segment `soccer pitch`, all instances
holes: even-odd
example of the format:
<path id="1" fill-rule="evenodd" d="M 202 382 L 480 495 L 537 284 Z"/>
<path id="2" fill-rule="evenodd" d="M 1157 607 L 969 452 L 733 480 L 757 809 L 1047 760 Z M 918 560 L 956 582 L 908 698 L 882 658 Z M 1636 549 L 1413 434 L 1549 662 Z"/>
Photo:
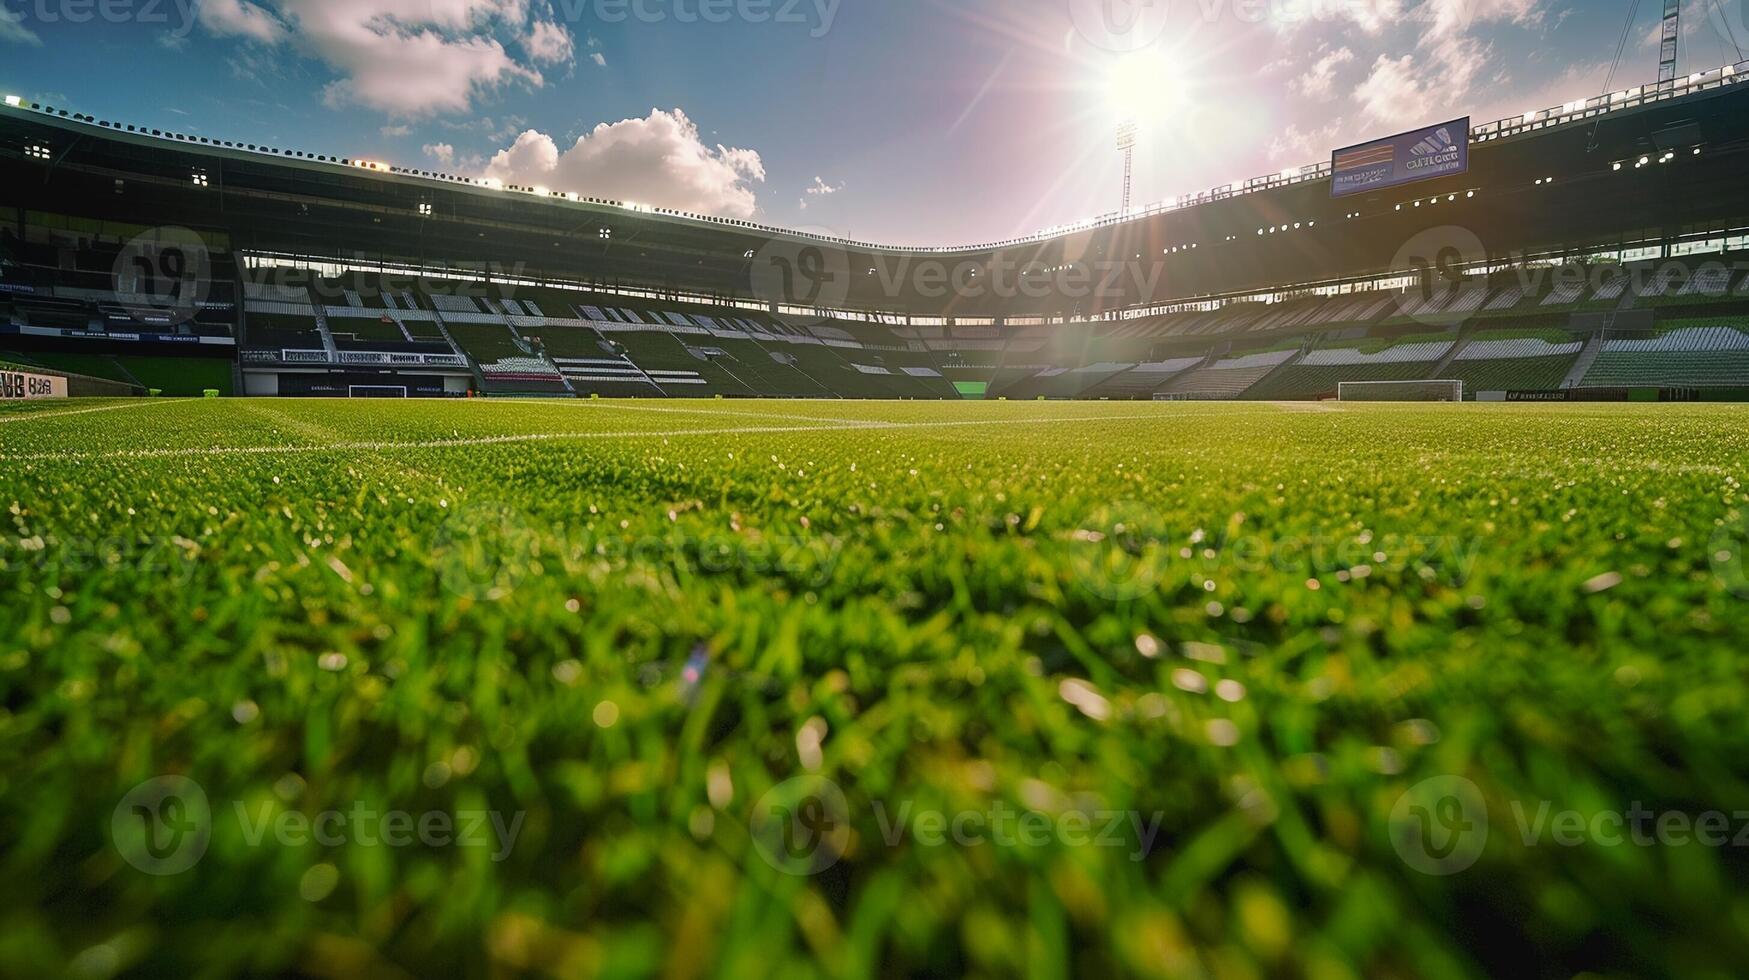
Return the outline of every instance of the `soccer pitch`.
<path id="1" fill-rule="evenodd" d="M 358 402 L 222 400 L 8 406 L 0 411 L 0 610 L 0 858 L 11 892 L 0 913 L 0 974 L 216 973 L 869 976 L 880 974 L 1261 976 L 1301 963 L 1319 977 L 1608 973 L 1728 976 L 1749 959 L 1749 787 L 1748 578 L 1749 410 L 1724 406 L 1452 406 L 1074 403 L 624 402 Z"/>

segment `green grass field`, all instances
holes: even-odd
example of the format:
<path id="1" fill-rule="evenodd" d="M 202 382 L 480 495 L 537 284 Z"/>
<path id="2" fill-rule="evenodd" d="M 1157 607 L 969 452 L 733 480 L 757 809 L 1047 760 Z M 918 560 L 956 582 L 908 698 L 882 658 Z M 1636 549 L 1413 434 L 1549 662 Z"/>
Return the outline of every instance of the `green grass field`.
<path id="1" fill-rule="evenodd" d="M 1749 959 L 1749 764 L 1749 584 L 1743 572 L 1749 410 L 1703 406 L 1373 406 L 1291 411 L 1269 405 L 737 403 L 355 403 L 232 400 L 8 406 L 0 410 L 0 821 L 0 975 L 81 975 L 1008 976 L 1734 976 Z M 1609 834 L 1609 815 L 1644 811 L 1695 824 L 1650 843 Z M 1709 811 L 1728 820 L 1727 841 L 1697 838 Z"/>

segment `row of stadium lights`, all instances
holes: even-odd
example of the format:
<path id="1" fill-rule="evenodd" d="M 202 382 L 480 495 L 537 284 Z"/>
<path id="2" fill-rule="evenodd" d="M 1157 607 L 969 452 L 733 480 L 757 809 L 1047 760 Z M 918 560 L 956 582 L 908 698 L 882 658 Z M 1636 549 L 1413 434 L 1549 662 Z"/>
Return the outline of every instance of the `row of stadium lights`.
<path id="1" fill-rule="evenodd" d="M 1639 169 L 1653 164 L 1653 159 L 1647 155 L 1639 158 L 1633 163 L 1634 169 Z M 1667 151 L 1657 159 L 1656 164 L 1666 164 L 1674 160 L 1677 155 L 1675 151 Z M 1618 172 L 1624 169 L 1626 162 L 1617 162 L 1612 165 L 1612 170 Z M 1692 155 L 1697 156 L 1701 155 L 1701 149 L 1697 147 L 1692 149 Z"/>
<path id="2" fill-rule="evenodd" d="M 1257 229 L 1257 236 L 1263 236 L 1301 229 L 1302 223 L 1296 222 L 1291 225 L 1285 224 Z M 1410 206 L 1417 208 L 1422 207 L 1424 203 L 1430 206 L 1440 203 L 1441 197 L 1435 196 L 1424 201 L 1420 200 L 1412 201 Z M 1345 213 L 1344 218 L 1350 220 L 1362 218 L 1362 211 Z M 1459 195 L 1455 193 L 1450 193 L 1443 199 L 1448 202 L 1457 202 Z M 1467 190 L 1463 196 L 1467 199 L 1473 199 L 1476 195 L 1476 190 Z M 1553 184 L 1553 178 L 1544 178 L 1537 181 L 1538 186 L 1545 183 Z M 1302 224 L 1307 229 L 1315 227 L 1316 221 L 1307 221 Z M 1399 212 L 1404 210 L 1405 204 L 1397 204 L 1394 209 Z M 1226 241 L 1234 241 L 1238 236 L 1228 236 Z"/>
<path id="3" fill-rule="evenodd" d="M 1412 206 L 1416 208 L 1422 207 L 1424 203 L 1429 206 L 1433 206 L 1439 204 L 1441 200 L 1439 196 L 1435 195 L 1424 202 L 1418 199 L 1412 202 Z M 1459 198 L 1455 192 L 1444 197 L 1446 202 L 1454 202 Z M 1473 199 L 1477 193 L 1473 190 L 1468 190 L 1464 195 L 1466 199 Z M 1400 203 L 1395 206 L 1395 210 L 1399 212 L 1404 210 L 1405 205 Z M 1359 217 L 1358 211 L 1354 216 Z"/>

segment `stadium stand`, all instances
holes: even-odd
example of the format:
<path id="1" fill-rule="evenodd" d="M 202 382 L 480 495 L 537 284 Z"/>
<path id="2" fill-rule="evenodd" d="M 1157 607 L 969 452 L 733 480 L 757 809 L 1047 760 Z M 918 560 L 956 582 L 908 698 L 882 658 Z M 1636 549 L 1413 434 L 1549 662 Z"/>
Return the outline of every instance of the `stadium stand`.
<path id="1" fill-rule="evenodd" d="M 1705 388 L 1748 392 L 1737 344 L 1749 316 L 1743 161 L 1749 150 L 1724 138 L 1749 124 L 1749 73 L 1733 68 L 1680 81 L 1653 99 L 1626 91 L 1579 112 L 1551 111 L 1533 127 L 1505 121 L 1476 128 L 1474 174 L 1354 204 L 1330 200 L 1315 173 L 1255 181 L 1127 217 L 968 249 L 904 250 L 782 233 L 844 260 L 853 271 L 832 309 L 765 294 L 748 273 L 777 231 L 748 224 L 553 196 L 330 158 L 311 158 L 130 130 L 21 103 L 0 108 L 0 186 L 32 188 L 33 198 L 0 209 L 0 348 L 83 368 L 90 376 L 163 388 L 303 394 L 390 390 L 403 372 L 420 394 L 907 398 L 1326 398 L 1347 381 L 1461 380 L 1470 393 Z M 1135 243 L 1201 239 L 1189 257 L 1167 248 L 1157 280 L 1120 295 L 925 295 L 916 284 L 875 275 L 881 261 L 941 257 L 947 265 L 1091 271 L 1098 256 L 1143 256 Z M 172 227 L 196 227 L 205 255 L 193 304 L 133 304 L 149 278 L 128 250 Z M 1447 284 L 1416 285 L 1417 271 L 1386 265 L 1417 233 L 1472 223 L 1487 234 L 1490 257 Z M 1691 142 L 1651 166 L 1691 208 L 1679 232 L 1661 218 L 1668 203 L 1634 192 L 1644 144 L 1680 131 Z M 117 222 L 116 184 L 184 185 L 191 159 L 216 178 L 229 167 L 249 177 L 125 200 L 128 223 Z M 55 146 L 56 167 L 24 149 Z M 1502 214 L 1538 217 L 1487 229 Z"/>
<path id="2" fill-rule="evenodd" d="M 1314 350 L 1297 362 L 1275 373 L 1246 394 L 1250 397 L 1271 400 L 1291 400 L 1333 397 L 1343 382 L 1422 380 L 1427 377 L 1431 370 L 1453 348 L 1453 340 L 1401 343 L 1370 353 L 1354 347 L 1336 347 Z"/>
<path id="3" fill-rule="evenodd" d="M 1559 336 L 1519 336 L 1505 330 L 1476 334 L 1440 373 L 1442 378 L 1464 381 L 1466 398 L 1473 398 L 1480 392 L 1503 391 L 1543 391 L 1557 388 L 1571 369 L 1584 345 L 1581 341 L 1562 341 Z"/>
<path id="4" fill-rule="evenodd" d="M 1299 350 L 1278 351 L 1227 358 L 1203 368 L 1196 369 L 1170 381 L 1158 391 L 1157 397 L 1175 400 L 1201 400 L 1236 399 L 1286 363 L 1299 356 Z"/>
<path id="5" fill-rule="evenodd" d="M 1087 389 L 1082 396 L 1095 399 L 1106 398 L 1114 400 L 1147 400 L 1176 376 L 1202 363 L 1203 358 L 1189 357 L 1165 361 L 1138 364 L 1129 369 Z"/>
<path id="6" fill-rule="evenodd" d="M 1749 335 L 1734 320 L 1728 324 L 1700 321 L 1675 326 L 1655 337 L 1642 339 L 1616 339 L 1604 341 L 1602 354 L 1584 377 L 1584 385 L 1599 387 L 1749 387 Z"/>
<path id="7" fill-rule="evenodd" d="M 570 393 L 563 374 L 532 345 L 516 336 L 509 324 L 488 314 L 464 311 L 459 308 L 467 297 L 448 297 L 438 305 L 449 305 L 453 310 L 443 317 L 447 331 L 479 371 L 482 391 L 491 394 L 518 395 L 564 395 Z"/>

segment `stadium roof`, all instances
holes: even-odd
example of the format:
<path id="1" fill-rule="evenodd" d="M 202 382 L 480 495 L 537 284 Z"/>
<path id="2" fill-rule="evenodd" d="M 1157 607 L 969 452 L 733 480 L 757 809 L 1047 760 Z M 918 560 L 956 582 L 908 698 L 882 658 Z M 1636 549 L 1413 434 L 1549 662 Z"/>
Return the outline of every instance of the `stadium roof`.
<path id="1" fill-rule="evenodd" d="M 592 204 L 698 222 L 789 235 L 862 249 L 927 253 L 977 252 L 1042 241 L 1073 233 L 1135 221 L 1234 197 L 1299 184 L 1330 179 L 1330 162 L 1326 160 L 1169 199 L 1128 213 L 1113 212 L 1006 240 L 978 244 L 916 246 L 873 243 L 628 202 L 589 197 L 537 187 L 508 186 L 495 179 L 466 177 L 415 168 L 403 168 L 381 161 L 229 141 L 104 120 L 7 95 L 1 100 L 6 108 L 194 148 L 253 154 L 301 165 L 315 163 L 339 165 L 370 172 L 548 199 L 556 204 Z M 1576 100 L 1472 127 L 1470 143 L 1479 145 L 1552 128 L 1589 122 L 1602 116 L 1749 82 L 1748 61 L 1692 74 L 1666 85 L 1643 85 Z"/>
<path id="2" fill-rule="evenodd" d="M 1695 75 L 1664 87 L 1632 89 L 1475 127 L 1470 173 L 1340 200 L 1330 197 L 1327 164 L 1247 182 L 1121 218 L 1114 216 L 1008 243 L 956 249 L 903 249 L 838 241 L 760 225 L 528 189 L 499 188 L 479 181 L 310 151 L 251 145 L 154 130 L 23 102 L 0 109 L 0 159 L 10 175 L 7 204 L 146 227 L 180 225 L 223 232 L 235 248 L 257 253 L 416 266 L 471 266 L 607 288 L 641 288 L 786 306 L 907 316 L 1102 316 L 1161 305 L 1359 280 L 1404 271 L 1402 249 L 1429 230 L 1458 224 L 1481 240 L 1489 256 L 1575 253 L 1740 226 L 1749 219 L 1749 193 L 1741 178 L 1749 152 L 1749 63 Z M 1006 270 L 1035 270 L 1058 279 L 1100 264 L 1131 263 L 1148 267 L 1098 289 L 997 292 L 985 285 Z M 824 254 L 834 280 L 824 294 L 758 281 L 755 266 L 816 261 Z M 1672 146 L 1682 146 L 1685 159 L 1645 175 L 1635 165 L 1642 158 L 1661 161 Z M 964 270 L 973 289 L 945 281 Z M 120 194 L 125 187 L 151 187 L 150 194 Z"/>

